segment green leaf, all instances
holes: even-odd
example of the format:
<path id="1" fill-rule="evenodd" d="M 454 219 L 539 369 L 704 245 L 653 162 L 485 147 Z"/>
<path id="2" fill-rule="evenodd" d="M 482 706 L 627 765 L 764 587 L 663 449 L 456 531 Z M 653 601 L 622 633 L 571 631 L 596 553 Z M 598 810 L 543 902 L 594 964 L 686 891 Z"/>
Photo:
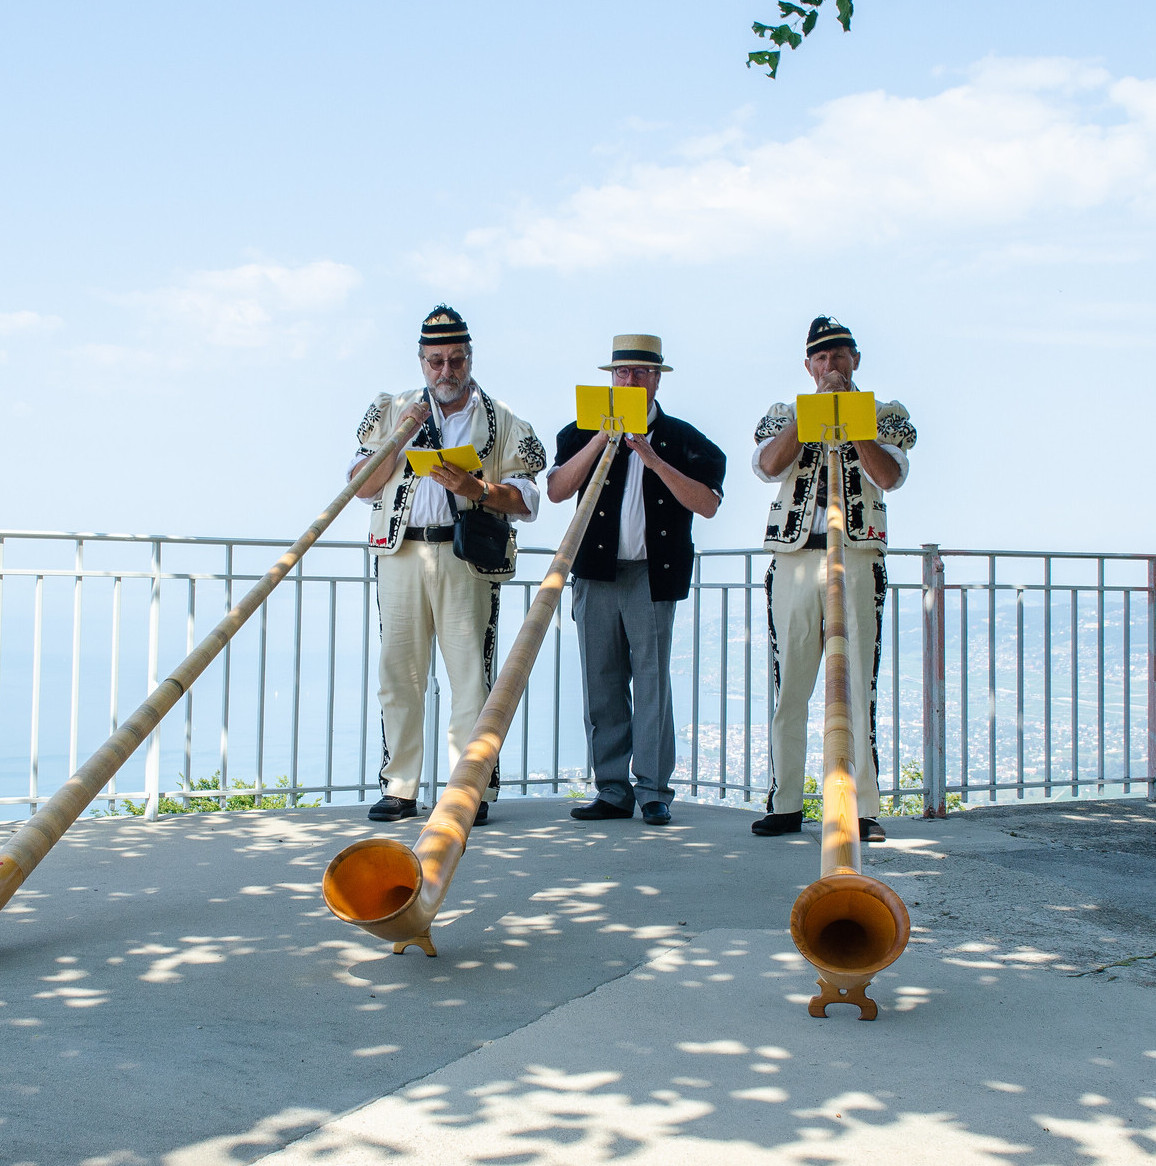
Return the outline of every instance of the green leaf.
<path id="1" fill-rule="evenodd" d="M 849 31 L 853 13 L 853 0 L 837 0 L 837 17 L 845 32 Z"/>
<path id="2" fill-rule="evenodd" d="M 795 31 L 786 23 L 770 30 L 770 38 L 777 45 L 782 46 L 787 43 L 793 51 L 802 43 L 803 35 Z"/>
<path id="3" fill-rule="evenodd" d="M 768 68 L 768 77 L 775 78 L 781 55 L 780 51 L 759 51 L 748 54 L 747 68 L 753 65 L 764 66 Z"/>
<path id="4" fill-rule="evenodd" d="M 764 37 L 769 30 L 769 26 L 756 22 L 752 26 L 752 30 L 758 37 Z"/>
<path id="5" fill-rule="evenodd" d="M 787 2 L 787 0 L 779 0 L 778 6 L 782 17 L 787 18 L 792 16 L 805 17 L 809 15 L 807 10 L 793 3 Z"/>
<path id="6" fill-rule="evenodd" d="M 818 11 L 813 11 L 805 17 L 802 26 L 802 31 L 804 36 L 809 35 L 815 26 L 818 15 Z"/>

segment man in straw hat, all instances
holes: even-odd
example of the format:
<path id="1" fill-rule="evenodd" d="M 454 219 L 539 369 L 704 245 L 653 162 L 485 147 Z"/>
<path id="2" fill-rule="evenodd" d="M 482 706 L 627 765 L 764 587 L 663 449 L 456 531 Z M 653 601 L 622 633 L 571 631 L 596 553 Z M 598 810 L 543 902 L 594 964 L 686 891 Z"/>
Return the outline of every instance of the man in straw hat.
<path id="1" fill-rule="evenodd" d="M 687 596 L 693 567 L 692 516 L 713 517 L 722 499 L 725 454 L 692 425 L 668 415 L 654 401 L 662 372 L 668 372 L 657 335 L 616 335 L 610 364 L 599 367 L 612 373 L 614 385 L 641 385 L 647 390 L 648 435 L 624 438 L 573 566 L 573 605 L 581 656 L 587 737 L 598 797 L 570 811 L 579 821 L 632 817 L 637 803 L 647 824 L 664 825 L 670 821 L 671 779 L 675 762 L 675 738 L 670 676 L 672 632 L 676 602 Z M 548 497 L 558 503 L 584 489 L 610 437 L 604 430 L 591 435 L 571 423 L 558 434 L 556 459 L 548 478 Z"/>
<path id="2" fill-rule="evenodd" d="M 827 476 L 823 445 L 799 443 L 794 401 L 774 404 L 755 429 L 754 473 L 764 482 L 781 484 L 767 521 L 764 547 L 774 555 L 766 580 L 776 703 L 770 734 L 771 785 L 764 817 L 752 824 L 753 834 L 767 837 L 801 832 L 809 701 L 823 654 L 823 608 L 826 578 Z M 876 740 L 876 688 L 887 577 L 884 558 L 887 524 L 883 493 L 901 487 L 908 474 L 907 452 L 917 441 L 906 409 L 895 401 L 876 404 L 878 440 L 853 442 L 843 447 L 846 536 L 845 563 L 853 732 L 861 840 L 882 841 L 886 835 L 876 819 L 880 805 Z M 849 328 L 823 315 L 810 324 L 804 364 L 818 392 L 857 391 L 851 375 L 860 365 L 860 354 Z"/>
<path id="3" fill-rule="evenodd" d="M 477 506 L 523 521 L 534 521 L 540 500 L 534 477 L 545 467 L 545 449 L 529 425 L 481 390 L 472 376 L 472 342 L 465 320 L 451 308 L 439 304 L 422 323 L 418 351 L 425 389 L 376 396 L 357 431 L 358 449 L 349 471 L 351 478 L 408 416 L 420 424 L 410 447 L 446 449 L 472 444 L 481 458 L 482 470 L 470 473 L 446 462 L 425 477 L 416 476 L 403 451 L 385 461 L 358 494 L 373 505 L 369 539 L 374 558 L 382 639 L 379 674 L 383 745 L 379 781 L 383 797 L 368 811 L 370 820 L 391 822 L 414 816 L 423 762 L 424 703 L 433 639 L 436 634 L 450 682 L 452 707 L 447 736 L 451 769 L 457 762 L 488 695 L 493 679 L 500 582 L 514 574 L 513 552 L 501 568 L 488 571 L 454 557 L 451 492 L 458 511 Z M 496 766 L 474 824 L 487 821 L 489 803 L 496 798 L 500 779 Z"/>

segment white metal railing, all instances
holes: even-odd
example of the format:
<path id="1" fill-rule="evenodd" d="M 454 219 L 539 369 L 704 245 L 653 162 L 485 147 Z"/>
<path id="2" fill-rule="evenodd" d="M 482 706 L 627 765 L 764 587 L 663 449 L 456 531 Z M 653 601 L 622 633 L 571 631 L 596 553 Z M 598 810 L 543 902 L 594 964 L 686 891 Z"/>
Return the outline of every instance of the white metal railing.
<path id="1" fill-rule="evenodd" d="M 881 786 L 886 800 L 922 794 L 927 812 L 940 812 L 953 795 L 968 803 L 1016 798 L 1156 794 L 1156 556 L 925 548 L 890 552 L 878 713 Z M 25 816 L 48 797 L 215 623 L 291 541 L 0 532 L 0 817 Z M 187 801 L 192 783 L 215 777 L 218 789 L 194 791 L 220 800 L 242 788 L 302 801 L 347 802 L 375 798 L 380 729 L 376 704 L 377 627 L 371 559 L 362 542 L 321 541 L 309 552 L 98 799 L 98 808 L 154 794 Z M 691 797 L 744 802 L 763 799 L 768 783 L 767 725 L 773 708 L 763 576 L 769 559 L 760 549 L 700 553 L 690 599 L 678 608 L 673 666 L 679 751 L 675 781 Z M 518 794 L 567 792 L 588 780 L 576 649 L 566 598 L 536 665 L 502 755 L 503 787 Z M 530 548 L 521 553 L 519 578 L 504 586 L 499 648 L 513 640 L 552 551 Z M 435 796 L 449 775 L 440 730 L 440 687 L 436 665 L 427 722 L 426 796 Z M 820 699 L 812 705 L 809 772 L 821 772 Z"/>

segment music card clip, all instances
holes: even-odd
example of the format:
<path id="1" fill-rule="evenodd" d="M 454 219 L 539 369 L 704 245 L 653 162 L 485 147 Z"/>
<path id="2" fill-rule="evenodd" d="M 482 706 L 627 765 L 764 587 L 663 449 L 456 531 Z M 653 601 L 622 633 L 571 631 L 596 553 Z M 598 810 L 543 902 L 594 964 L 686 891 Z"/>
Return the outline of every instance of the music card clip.
<path id="1" fill-rule="evenodd" d="M 431 470 L 437 466 L 446 463 L 451 464 L 471 473 L 482 469 L 482 463 L 474 445 L 469 445 L 441 450 L 411 449 L 406 451 L 407 458 L 415 474 L 423 477 L 429 475 Z"/>
<path id="2" fill-rule="evenodd" d="M 642 434 L 647 433 L 647 412 L 646 389 L 641 385 L 619 386 L 577 385 L 576 389 L 577 401 L 577 425 L 579 429 L 596 430 L 606 430 L 613 434 L 621 433 Z"/>
<path id="3" fill-rule="evenodd" d="M 826 444 L 841 444 L 854 440 L 874 440 L 878 435 L 874 394 L 869 392 L 849 391 L 845 392 L 818 392 L 799 395 L 796 400 L 796 415 L 799 441 L 804 442 L 822 442 Z"/>

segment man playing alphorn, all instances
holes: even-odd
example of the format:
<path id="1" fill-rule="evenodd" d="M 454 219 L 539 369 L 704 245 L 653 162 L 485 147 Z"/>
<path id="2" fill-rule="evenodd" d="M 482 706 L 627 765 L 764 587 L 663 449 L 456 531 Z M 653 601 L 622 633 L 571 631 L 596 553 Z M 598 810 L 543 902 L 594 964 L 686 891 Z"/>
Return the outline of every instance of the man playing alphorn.
<path id="1" fill-rule="evenodd" d="M 660 338 L 647 333 L 615 336 L 609 370 L 615 386 L 641 386 L 646 389 L 648 434 L 624 437 L 573 565 L 573 607 L 580 647 L 587 737 L 598 797 L 569 811 L 576 820 L 630 819 L 637 803 L 648 826 L 667 825 L 674 793 L 669 782 L 675 766 L 675 738 L 670 669 L 675 604 L 688 595 L 695 555 L 690 532 L 694 515 L 711 518 L 721 502 L 725 463 L 723 451 L 689 423 L 665 414 L 655 400 L 662 372 L 672 371 L 663 361 Z M 557 435 L 557 455 L 546 482 L 550 500 L 559 503 L 584 490 L 610 437 L 604 429 L 590 435 L 572 422 Z"/>
<path id="2" fill-rule="evenodd" d="M 382 639 L 379 675 L 384 752 L 379 775 L 382 798 L 369 810 L 369 819 L 388 822 L 414 816 L 423 762 L 424 704 L 433 637 L 436 633 L 450 681 L 452 706 L 447 736 L 451 771 L 466 744 L 493 682 L 500 582 L 515 573 L 512 557 L 499 569 L 485 570 L 454 557 L 454 525 L 448 493 L 454 494 L 458 511 L 475 506 L 529 522 L 536 517 L 540 497 L 534 478 L 545 465 L 545 450 L 531 427 L 479 388 L 472 376 L 472 342 L 465 320 L 451 308 L 441 304 L 422 322 L 418 352 L 426 389 L 376 396 L 358 430 L 358 449 L 348 474 L 352 477 L 407 416 L 420 424 L 410 447 L 447 449 L 473 444 L 483 468 L 471 474 L 447 461 L 418 478 L 403 452 L 383 463 L 358 494 L 373 505 L 369 540 L 374 556 Z M 498 775 L 496 767 L 474 824 L 487 820 L 489 803 L 497 798 Z"/>
<path id="3" fill-rule="evenodd" d="M 757 478 L 781 486 L 768 516 L 764 547 L 774 555 L 766 579 L 776 707 L 770 728 L 771 785 L 764 817 L 751 824 L 754 835 L 777 836 L 801 831 L 809 703 L 823 653 L 823 608 L 826 583 L 827 471 L 822 444 L 799 443 L 794 402 L 774 404 L 756 427 L 753 468 Z M 886 835 L 876 819 L 880 807 L 876 739 L 876 691 L 886 584 L 886 512 L 882 493 L 901 487 L 908 474 L 907 452 L 917 441 L 907 410 L 895 401 L 876 404 L 878 440 L 854 441 L 843 447 L 846 525 L 846 581 L 853 737 L 861 840 L 882 841 Z M 858 391 L 851 378 L 861 358 L 851 331 L 830 317 L 817 317 L 809 328 L 804 365 L 819 392 Z"/>

